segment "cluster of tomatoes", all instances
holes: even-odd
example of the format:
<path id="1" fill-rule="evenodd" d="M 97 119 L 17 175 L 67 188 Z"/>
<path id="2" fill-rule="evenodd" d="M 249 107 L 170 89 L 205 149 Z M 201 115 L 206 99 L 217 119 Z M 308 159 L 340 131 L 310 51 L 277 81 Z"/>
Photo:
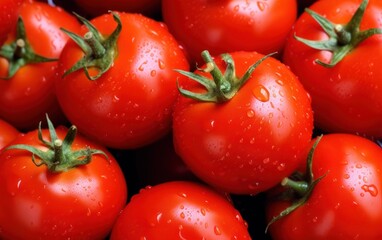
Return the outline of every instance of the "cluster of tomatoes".
<path id="1" fill-rule="evenodd" d="M 382 8 L 380 0 L 263 0 L 221 1 L 183 0 L 101 1 L 76 0 L 66 1 L 0 0 L 0 218 L 0 239 L 148 239 L 382 239 L 382 151 L 379 141 L 382 137 Z"/>

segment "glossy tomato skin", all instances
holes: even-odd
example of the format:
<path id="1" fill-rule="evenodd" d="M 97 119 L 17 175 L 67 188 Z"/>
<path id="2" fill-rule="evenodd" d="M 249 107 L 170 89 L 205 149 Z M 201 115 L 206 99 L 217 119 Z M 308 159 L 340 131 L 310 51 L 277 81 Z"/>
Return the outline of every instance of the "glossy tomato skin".
<path id="1" fill-rule="evenodd" d="M 13 150 L 3 151 L 0 155 L 0 179 L 2 183 L 0 187 L 0 239 L 24 239 L 105 239 L 109 233 L 116 218 L 125 205 L 127 197 L 127 189 L 124 176 L 118 164 L 112 155 L 105 149 L 78 135 L 71 146 L 74 150 L 88 147 L 102 150 L 107 154 L 108 160 L 102 155 L 93 155 L 91 163 L 60 173 L 52 173 L 48 171 L 45 165 L 38 167 L 32 162 L 31 154 L 23 150 Z M 37 131 L 32 131 L 14 140 L 13 144 L 28 144 L 34 146 L 40 146 L 43 151 L 44 147 L 37 141 Z M 62 140 L 66 133 L 67 129 L 62 127 L 56 129 L 58 137 Z M 44 139 L 49 139 L 47 130 L 43 130 Z"/>
<path id="2" fill-rule="evenodd" d="M 313 126 L 313 119 L 309 96 L 295 76 L 284 64 L 273 58 L 269 57 L 257 67 L 248 80 L 231 100 L 223 103 L 199 102 L 180 95 L 174 107 L 174 118 L 173 123 L 174 143 L 176 151 L 189 167 L 193 173 L 206 182 L 225 191 L 238 194 L 255 194 L 265 190 L 280 182 L 282 178 L 290 174 L 301 160 L 301 150 L 305 148 L 311 139 Z M 241 77 L 247 69 L 250 66 L 260 59 L 264 55 L 254 52 L 235 52 L 230 54 L 235 62 L 237 76 Z M 180 84 L 190 85 L 184 88 L 193 91 L 199 91 L 197 86 L 188 83 L 189 79 L 185 77 L 179 80 Z M 225 66 L 220 57 L 215 59 L 218 68 L 225 70 Z M 209 77 L 206 73 L 196 70 L 200 74 Z"/>
<path id="3" fill-rule="evenodd" d="M 314 61 L 318 59 L 324 62 L 329 62 L 332 55 L 330 52 L 315 50 L 296 40 L 293 35 L 312 40 L 324 40 L 328 38 L 326 33 L 319 26 L 308 13 L 304 13 L 297 21 L 294 28 L 286 42 L 284 51 L 283 60 L 299 78 L 305 88 L 311 95 L 313 109 L 315 113 L 315 125 L 326 132 L 340 132 L 353 133 L 377 139 L 382 137 L 382 130 L 381 126 L 382 118 L 381 112 L 382 108 L 382 63 L 379 57 L 382 53 L 382 36 L 378 34 L 371 37 L 362 42 L 335 66 L 331 68 L 325 68 Z M 312 5 L 310 9 L 324 16 L 334 23 L 347 23 L 362 1 L 355 0 L 342 0 L 340 1 L 318 1 Z M 360 26 L 361 30 L 382 27 L 382 17 L 378 13 L 382 11 L 382 2 L 370 0 Z"/>
<path id="4" fill-rule="evenodd" d="M 380 147 L 370 140 L 352 134 L 329 134 L 323 136 L 314 153 L 313 162 L 313 173 L 316 178 L 325 175 L 323 179 L 317 184 L 307 202 L 289 215 L 273 223 L 269 230 L 274 240 L 283 239 L 339 239 L 364 239 L 373 240 L 381 239 L 382 235 L 381 227 L 382 221 L 382 197 L 381 193 L 382 183 L 382 151 Z M 268 201 L 267 212 L 268 220 L 291 204 L 286 201 Z"/>
<path id="5" fill-rule="evenodd" d="M 194 1 L 172 0 L 162 0 L 162 13 L 164 21 L 174 35 L 185 48 L 189 54 L 191 59 L 196 61 L 202 64 L 200 54 L 203 50 L 207 50 L 213 55 L 241 50 L 246 51 L 256 51 L 265 54 L 282 50 L 286 38 L 297 16 L 297 1 L 295 0 L 245 1 L 247 0 L 211 1 L 198 0 Z"/>
<path id="6" fill-rule="evenodd" d="M 17 129 L 7 122 L 1 119 L 0 120 L 0 150 L 2 149 L 12 141 L 20 134 L 21 134 Z"/>
<path id="7" fill-rule="evenodd" d="M 143 189 L 138 194 L 134 195 L 117 220 L 111 235 L 111 240 L 148 239 L 239 239 L 251 239 L 248 233 L 246 224 L 240 214 L 228 200 L 222 195 L 205 186 L 190 182 L 180 181 L 173 181 L 164 183 Z"/>
<path id="8" fill-rule="evenodd" d="M 18 129 L 24 131 L 28 131 L 33 129 L 37 126 L 39 122 L 45 119 L 45 114 L 48 113 L 52 120 L 57 123 L 65 123 L 65 118 L 60 108 L 55 94 L 54 81 L 55 72 L 57 67 L 57 61 L 33 64 L 28 64 L 20 68 L 12 78 L 8 79 L 1 79 L 0 84 L 0 91 L 4 93 L 0 97 L 0 117 L 7 121 Z M 20 9 L 20 15 L 24 22 L 27 39 L 36 54 L 49 58 L 58 58 L 68 38 L 61 30 L 60 27 L 64 27 L 73 31 L 78 30 L 80 26 L 78 22 L 74 16 L 57 7 L 53 7 L 45 3 L 25 0 Z M 5 78 L 8 74 L 9 63 L 3 58 L 0 58 L 0 76 Z M 7 42 L 15 41 L 16 34 L 14 29 L 13 33 L 9 35 Z"/>
<path id="9" fill-rule="evenodd" d="M 60 56 L 58 76 L 56 82 L 57 96 L 64 112 L 70 121 L 77 126 L 82 133 L 92 139 L 112 148 L 130 149 L 140 147 L 156 141 L 170 131 L 172 116 L 172 107 L 177 95 L 176 80 L 179 75 L 174 69 L 188 69 L 189 65 L 183 51 L 164 25 L 151 19 L 138 14 L 119 13 L 122 23 L 122 31 L 117 42 L 118 54 L 112 67 L 99 78 L 93 81 L 88 79 L 82 69 L 62 77 L 65 72 L 84 56 L 82 50 L 72 41 L 68 42 Z M 110 13 L 91 20 L 102 34 L 109 34 L 115 29 L 116 23 Z M 83 33 L 87 32 L 84 27 Z"/>
<path id="10" fill-rule="evenodd" d="M 20 5 L 21 7 L 22 0 L 1 0 L 0 3 L 0 21 L 2 25 L 0 29 L 0 46 L 4 43 L 7 37 L 7 36 L 12 30 L 15 27 L 19 11 Z"/>

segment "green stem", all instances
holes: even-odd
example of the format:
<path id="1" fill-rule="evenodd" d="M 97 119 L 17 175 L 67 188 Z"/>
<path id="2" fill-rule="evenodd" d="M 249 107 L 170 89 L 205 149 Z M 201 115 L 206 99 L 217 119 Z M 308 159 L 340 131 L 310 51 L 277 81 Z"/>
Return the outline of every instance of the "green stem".
<path id="1" fill-rule="evenodd" d="M 89 31 L 84 35 L 84 39 L 91 49 L 93 54 L 93 57 L 97 59 L 102 58 L 105 54 L 106 50 L 102 43 L 95 38 L 93 33 Z"/>
<path id="2" fill-rule="evenodd" d="M 300 195 L 300 196 L 304 196 L 307 192 L 309 188 L 309 183 L 306 181 L 295 181 L 290 179 L 290 178 L 287 177 L 283 179 L 281 183 L 282 186 L 287 187 L 293 189 L 293 191 Z"/>

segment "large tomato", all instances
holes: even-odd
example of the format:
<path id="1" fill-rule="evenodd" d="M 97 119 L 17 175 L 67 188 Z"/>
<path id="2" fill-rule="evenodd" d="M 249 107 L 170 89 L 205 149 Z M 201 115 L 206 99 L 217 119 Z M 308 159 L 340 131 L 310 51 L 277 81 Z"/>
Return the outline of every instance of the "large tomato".
<path id="1" fill-rule="evenodd" d="M 355 0 L 343 0 L 333 1 L 321 0 L 311 5 L 310 10 L 324 17 L 319 18 L 325 28 L 319 25 L 313 16 L 318 17 L 314 14 L 303 13 L 296 23 L 294 28 L 285 45 L 283 60 L 297 76 L 311 96 L 316 126 L 327 132 L 342 132 L 353 133 L 377 139 L 382 137 L 382 62 L 380 57 L 382 53 L 382 16 L 378 13 L 382 12 L 382 1 L 374 0 L 367 1 Z M 316 41 L 315 47 L 305 44 L 307 40 Z M 380 34 L 370 35 L 374 32 Z M 329 29 L 327 33 L 324 29 Z"/>
<path id="2" fill-rule="evenodd" d="M 21 239 L 104 239 L 110 232 L 115 220 L 126 203 L 127 195 L 126 181 L 118 164 L 112 155 L 105 149 L 78 135 L 73 139 L 75 135 L 75 128 L 73 125 L 69 130 L 63 127 L 42 129 L 41 132 L 44 143 L 39 141 L 38 130 L 31 131 L 15 139 L 12 143 L 13 149 L 7 148 L 0 153 L 0 238 L 12 240 Z M 32 153 L 17 147 L 21 144 L 37 148 Z"/>
<path id="3" fill-rule="evenodd" d="M 12 30 L 15 27 L 19 12 L 19 10 L 20 6 L 23 1 L 24 0 L 1 0 L 0 3 L 0 21 L 1 25 L 0 32 L 0 46 L 3 44 L 7 37 L 7 36 Z"/>
<path id="4" fill-rule="evenodd" d="M 30 130 L 34 128 L 44 119 L 46 113 L 48 113 L 53 121 L 59 123 L 63 123 L 65 118 L 62 113 L 55 95 L 54 81 L 55 71 L 57 67 L 57 59 L 68 38 L 59 28 L 64 27 L 74 31 L 78 29 L 80 25 L 74 16 L 57 7 L 53 7 L 45 3 L 25 0 L 20 9 L 20 17 L 18 23 L 18 28 L 14 30 L 0 50 L 0 93 L 0 117 L 8 122 L 20 130 Z"/>
<path id="5" fill-rule="evenodd" d="M 265 190 L 277 184 L 285 176 L 291 174 L 301 160 L 301 151 L 311 140 L 313 125 L 313 119 L 309 96 L 293 73 L 283 64 L 271 57 L 264 60 L 264 55 L 254 52 L 236 52 L 219 56 L 214 61 L 204 50 L 203 54 L 207 61 L 206 68 L 194 71 L 199 77 L 188 74 L 183 78 L 178 79 L 186 96 L 180 95 L 174 109 L 173 130 L 175 149 L 179 155 L 196 175 L 208 183 L 231 193 L 254 194 Z M 208 90 L 202 89 L 200 84 L 191 84 L 188 76 L 198 79 Z M 250 67 L 255 67 L 253 72 L 247 71 Z M 195 101 L 193 97 L 201 99 Z"/>
<path id="6" fill-rule="evenodd" d="M 314 150 L 311 165 L 311 169 L 306 176 L 313 175 L 312 182 L 316 182 L 313 187 L 304 188 L 296 187 L 303 198 L 294 198 L 299 194 L 284 195 L 284 200 L 277 198 L 267 202 L 267 215 L 269 220 L 278 215 L 282 211 L 294 204 L 298 204 L 295 210 L 275 221 L 271 224 L 269 230 L 274 240 L 286 239 L 309 239 L 314 240 L 323 239 L 361 239 L 376 240 L 382 238 L 382 231 L 381 227 L 382 221 L 382 196 L 381 192 L 382 186 L 382 149 L 375 143 L 359 136 L 348 134 L 329 134 L 323 136 Z M 283 182 L 287 185 L 292 186 L 289 182 Z M 299 183 L 299 187 L 304 180 L 304 178 Z"/>
<path id="7" fill-rule="evenodd" d="M 12 141 L 20 134 L 21 134 L 16 128 L 7 122 L 1 119 L 0 120 L 0 150 L 10 143 Z"/>
<path id="8" fill-rule="evenodd" d="M 85 135 L 111 148 L 133 148 L 140 147 L 155 141 L 169 132 L 171 128 L 172 107 L 177 95 L 176 80 L 179 74 L 174 71 L 175 68 L 185 69 L 189 68 L 187 60 L 181 48 L 163 24 L 138 14 L 122 13 L 113 12 L 96 18 L 91 21 L 97 30 L 92 33 L 84 26 L 82 30 L 82 34 L 97 36 L 102 36 L 96 45 L 100 46 L 98 50 L 94 49 L 86 54 L 80 46 L 74 41 L 69 41 L 63 50 L 59 60 L 59 68 L 56 85 L 58 100 L 64 112 L 70 121 Z M 83 18 L 83 22 L 89 22 Z M 84 39 L 78 41 L 90 41 Z"/>
<path id="9" fill-rule="evenodd" d="M 200 52 L 206 49 L 210 51 L 212 55 L 241 50 L 248 51 L 256 51 L 265 54 L 282 50 L 286 38 L 297 16 L 297 4 L 296 0 L 264 0 L 254 1 L 242 0 L 212 1 L 198 0 L 194 1 L 174 0 L 162 0 L 162 13 L 164 21 L 168 26 L 170 30 L 185 48 L 192 59 L 202 63 L 200 56 Z"/>
<path id="10" fill-rule="evenodd" d="M 143 189 L 138 194 L 134 195 L 117 220 L 111 235 L 111 240 L 162 239 L 251 239 L 247 229 L 247 226 L 240 214 L 228 200 L 222 195 L 205 186 L 190 182 L 179 181 L 164 183 Z"/>

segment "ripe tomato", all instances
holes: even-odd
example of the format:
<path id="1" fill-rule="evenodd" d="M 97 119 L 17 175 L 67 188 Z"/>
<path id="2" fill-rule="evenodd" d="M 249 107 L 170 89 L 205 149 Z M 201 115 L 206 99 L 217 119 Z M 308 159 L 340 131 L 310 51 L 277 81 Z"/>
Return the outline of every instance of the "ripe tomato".
<path id="1" fill-rule="evenodd" d="M 20 6 L 23 1 L 24 0 L 0 0 L 0 20 L 2 27 L 1 25 L 0 32 L 0 46 L 3 44 L 7 37 L 7 36 L 12 30 L 15 27 L 19 11 Z"/>
<path id="2" fill-rule="evenodd" d="M 123 149 L 140 147 L 155 141 L 169 132 L 171 127 L 172 107 L 177 95 L 176 80 L 179 74 L 172 70 L 176 68 L 189 69 L 188 63 L 183 51 L 173 37 L 161 23 L 138 14 L 122 13 L 109 13 L 93 19 L 91 23 L 98 29 L 99 33 L 106 36 L 116 32 L 122 26 L 122 30 L 118 36 L 112 35 L 116 39 L 115 46 L 110 46 L 105 52 L 106 58 L 102 55 L 99 59 L 109 61 L 110 67 L 92 80 L 88 78 L 85 71 L 81 69 L 68 73 L 69 69 L 85 55 L 82 49 L 73 41 L 69 41 L 63 50 L 59 62 L 59 69 L 56 83 L 57 95 L 64 112 L 70 121 L 78 127 L 83 134 L 109 147 Z M 89 67 L 89 71 L 92 76 L 101 73 L 95 67 Z M 89 31 L 85 26 L 82 30 L 82 35 Z"/>
<path id="3" fill-rule="evenodd" d="M 233 59 L 236 71 L 233 76 L 233 83 L 223 82 L 221 91 L 228 89 L 236 89 L 238 81 L 235 77 L 241 78 L 251 65 L 258 64 L 245 83 L 237 90 L 236 95 L 227 92 L 234 97 L 223 102 L 203 102 L 184 96 L 179 96 L 174 108 L 173 130 L 175 149 L 179 155 L 196 175 L 208 183 L 225 191 L 240 194 L 255 194 L 265 190 L 279 183 L 284 176 L 288 176 L 296 167 L 301 160 L 301 150 L 305 148 L 311 140 L 313 125 L 313 119 L 309 96 L 295 76 L 286 66 L 275 59 L 270 57 L 259 64 L 264 55 L 254 52 L 235 52 L 230 54 L 233 58 L 228 60 L 227 54 L 216 57 L 214 71 L 218 69 L 222 71 L 227 68 L 225 76 L 234 65 L 229 62 Z M 212 87 L 212 91 L 207 93 L 201 89 L 200 85 L 190 84 L 190 79 L 186 76 L 178 80 L 188 91 L 205 93 L 207 98 L 214 95 L 219 90 Z M 200 70 L 194 72 L 204 77 L 206 84 L 214 82 L 208 72 Z M 214 62 L 211 58 L 207 66 Z M 214 75 L 220 75 L 215 72 L 210 73 Z M 222 98 L 218 94 L 217 99 Z"/>
<path id="4" fill-rule="evenodd" d="M 17 129 L 7 122 L 1 119 L 0 120 L 0 150 L 2 149 L 18 136 L 20 134 L 21 134 Z"/>
<path id="5" fill-rule="evenodd" d="M 160 14 L 161 0 L 138 0 L 140 1 L 132 0 L 126 0 L 122 1 L 118 0 L 105 1 L 101 0 L 95 0 L 91 1 L 85 0 L 74 0 L 77 8 L 86 15 L 88 15 L 91 17 L 96 17 L 106 13 L 110 10 L 115 11 L 135 13 L 140 13 L 150 17 L 158 17 Z"/>
<path id="6" fill-rule="evenodd" d="M 336 55 L 327 49 L 317 50 L 298 40 L 295 36 L 306 39 L 317 41 L 326 41 L 330 38 L 309 13 L 305 12 L 297 21 L 293 30 L 286 43 L 283 60 L 297 76 L 311 96 L 316 126 L 327 132 L 340 132 L 353 133 L 377 139 L 382 137 L 382 130 L 381 126 L 382 120 L 382 62 L 380 57 L 382 53 L 382 35 L 380 34 L 370 36 L 357 45 L 360 35 L 352 33 L 351 43 L 340 42 L 336 45 L 340 38 L 336 41 L 335 30 L 333 30 L 333 37 L 326 44 L 340 51 Z M 353 0 L 346 0 L 330 1 L 322 0 L 315 3 L 309 9 L 323 16 L 334 24 L 344 24 L 348 23 L 362 2 L 365 11 L 360 23 L 360 31 L 376 28 L 382 28 L 382 16 L 378 13 L 382 12 L 382 1 L 371 0 L 367 6 L 367 1 Z M 344 53 L 344 58 L 333 66 L 326 66 L 319 64 L 318 60 L 325 65 Z M 341 25 L 334 25 L 329 28 L 339 27 Z M 357 28 L 357 24 L 353 24 L 353 28 Z M 381 29 L 376 31 L 382 33 Z M 346 52 L 350 48 L 350 52 Z"/>
<path id="7" fill-rule="evenodd" d="M 69 143 L 75 135 L 73 127 L 69 129 L 58 127 L 54 132 L 61 141 L 67 133 L 67 139 L 62 142 L 62 148 L 58 147 L 58 142 L 51 133 L 52 129 L 42 129 L 42 136 L 45 141 L 50 141 L 51 149 L 38 140 L 38 130 L 31 131 L 17 138 L 12 142 L 12 146 L 19 144 L 25 144 L 36 148 L 41 151 L 48 151 L 55 159 L 49 159 L 45 165 L 39 155 L 34 152 L 35 161 L 32 161 L 32 153 L 21 149 L 9 149 L 0 153 L 0 239 L 104 239 L 109 233 L 116 218 L 125 205 L 127 197 L 127 190 L 124 176 L 118 164 L 111 154 L 104 148 L 80 136 L 75 137 L 73 144 Z M 64 154 L 65 160 L 60 160 L 58 166 L 55 158 L 59 155 L 53 153 L 53 143 L 55 151 Z M 66 169 L 67 163 L 78 163 L 84 164 Z M 85 165 L 86 156 L 91 150 L 91 161 Z M 74 161 L 67 162 L 70 154 L 77 156 Z M 55 173 L 49 169 L 56 169 Z M 60 172 L 60 167 L 65 168 Z M 99 150 L 103 151 L 102 155 Z"/>
<path id="8" fill-rule="evenodd" d="M 251 239 L 248 233 L 246 224 L 240 214 L 224 196 L 212 190 L 205 186 L 190 182 L 180 181 L 173 181 L 142 189 L 138 194 L 134 195 L 117 220 L 113 228 L 111 236 L 111 240 L 127 239 Z"/>
<path id="9" fill-rule="evenodd" d="M 271 0 L 251 1 L 245 0 L 211 1 L 197 0 L 192 1 L 176 0 L 162 0 L 162 13 L 164 21 L 168 26 L 171 32 L 185 48 L 189 54 L 192 60 L 202 63 L 200 56 L 200 52 L 204 50 L 210 51 L 212 55 L 241 50 L 248 51 L 256 51 L 265 54 L 277 51 L 281 51 L 286 37 L 297 17 L 297 4 L 296 0 Z"/>
<path id="10" fill-rule="evenodd" d="M 312 157 L 312 171 L 314 178 L 322 177 L 320 181 L 316 184 L 307 200 L 295 210 L 271 224 L 269 230 L 274 240 L 285 239 L 361 239 L 376 240 L 382 238 L 382 231 L 380 227 L 382 223 L 382 196 L 381 192 L 382 186 L 382 150 L 377 144 L 365 138 L 349 134 L 329 134 L 323 136 L 317 145 Z M 267 214 L 269 220 L 291 205 L 296 199 L 268 201 Z"/>
<path id="11" fill-rule="evenodd" d="M 19 27 L 25 27 L 25 36 L 22 29 L 14 30 L 0 50 L 0 76 L 7 79 L 0 79 L 0 90 L 3 94 L 0 95 L 0 117 L 19 129 L 25 131 L 33 129 L 44 119 L 46 112 L 50 115 L 53 121 L 59 123 L 63 123 L 65 119 L 60 109 L 55 95 L 54 82 L 55 71 L 57 67 L 57 61 L 49 62 L 40 62 L 36 63 L 40 57 L 36 56 L 30 56 L 32 50 L 37 55 L 42 56 L 51 60 L 58 58 L 64 45 L 69 38 L 60 30 L 60 26 L 74 30 L 78 29 L 80 25 L 74 16 L 64 11 L 60 8 L 51 6 L 46 3 L 29 1 L 24 1 L 20 9 L 20 16 L 22 20 L 17 23 Z"/>

